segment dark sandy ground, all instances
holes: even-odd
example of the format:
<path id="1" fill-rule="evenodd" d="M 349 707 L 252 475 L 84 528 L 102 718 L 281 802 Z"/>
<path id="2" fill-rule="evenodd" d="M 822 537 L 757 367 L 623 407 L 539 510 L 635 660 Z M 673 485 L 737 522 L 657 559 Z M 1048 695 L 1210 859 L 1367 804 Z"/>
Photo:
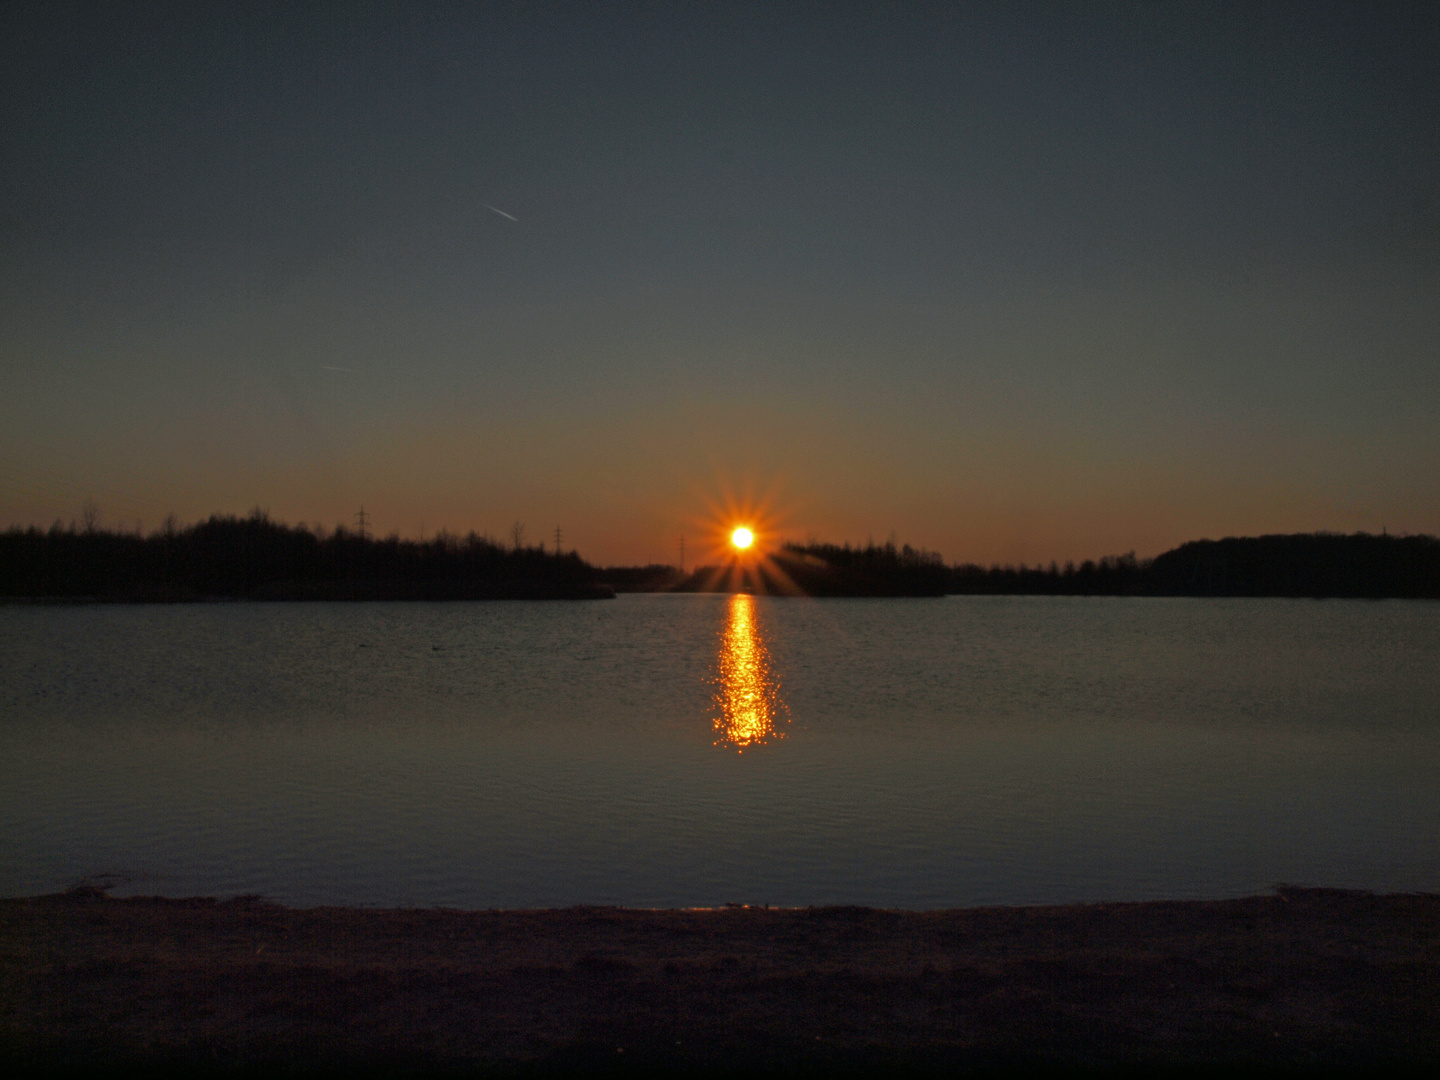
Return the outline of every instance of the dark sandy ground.
<path id="1" fill-rule="evenodd" d="M 96 890 L 0 902 L 0 1051 L 11 1064 L 34 1068 L 192 1066 L 223 1069 L 482 1068 L 502 1073 L 590 1068 L 867 1070 L 887 1066 L 1213 1066 L 1245 1063 L 1295 1067 L 1440 1063 L 1440 895 L 1387 895 L 1286 888 L 1274 895 L 1235 900 L 908 912 L 854 908 L 651 911 L 603 908 L 532 911 L 290 909 L 257 900 L 110 899 Z"/>

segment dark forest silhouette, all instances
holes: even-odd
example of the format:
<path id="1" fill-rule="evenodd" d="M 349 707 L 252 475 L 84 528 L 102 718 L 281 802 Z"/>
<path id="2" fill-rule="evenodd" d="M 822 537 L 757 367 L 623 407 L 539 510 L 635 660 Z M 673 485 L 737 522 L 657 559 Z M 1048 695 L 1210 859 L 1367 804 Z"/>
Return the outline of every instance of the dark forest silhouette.
<path id="1" fill-rule="evenodd" d="M 1314 597 L 1399 598 L 1440 598 L 1440 538 L 1424 535 L 1403 536 L 1317 533 L 1192 541 L 1157 557 L 1148 567 L 1151 589 L 1158 594 Z"/>
<path id="2" fill-rule="evenodd" d="M 938 554 L 908 546 L 786 544 L 770 558 L 798 590 L 780 587 L 767 590 L 822 596 L 933 596 L 942 594 L 1148 596 L 1235 596 L 1397 598 L 1440 598 L 1440 539 L 1429 536 L 1313 533 L 1191 541 L 1150 560 L 1138 560 L 1133 553 L 1045 567 L 962 564 L 947 568 Z M 733 586 L 723 567 L 703 567 L 686 576 L 671 566 L 608 568 L 601 575 L 619 591 L 724 591 Z"/>
<path id="3" fill-rule="evenodd" d="M 539 546 L 506 545 L 472 533 L 464 537 L 443 533 L 427 541 L 375 538 L 339 526 L 332 533 L 273 522 L 260 510 L 246 517 L 215 516 L 187 528 L 168 527 L 150 535 L 105 531 L 93 527 L 10 530 L 0 535 L 0 595 L 20 597 L 89 598 L 138 601 L 163 601 L 214 598 L 297 600 L 596 598 L 613 596 L 613 590 L 596 582 L 594 569 L 572 552 L 558 555 Z"/>
<path id="4" fill-rule="evenodd" d="M 1063 568 L 1052 562 L 1049 567 L 1018 565 L 993 565 L 987 568 L 974 564 L 958 565 L 950 569 L 947 590 L 950 594 L 1041 595 L 1141 595 L 1153 591 L 1148 587 L 1150 563 L 1138 561 L 1132 554 L 1066 564 Z"/>
<path id="5" fill-rule="evenodd" d="M 864 548 L 817 543 L 785 544 L 775 558 L 804 592 L 814 595 L 869 595 L 940 596 L 947 591 L 947 570 L 941 554 L 905 545 L 898 547 L 893 542 L 883 545 L 867 544 Z"/>
<path id="6" fill-rule="evenodd" d="M 524 545 L 518 526 L 511 545 L 471 533 L 463 537 L 442 533 L 427 541 L 377 538 L 338 526 L 333 532 L 277 523 L 258 510 L 243 518 L 218 515 L 183 529 L 172 524 L 150 535 L 102 530 L 90 514 L 84 525 L 0 532 L 0 597 L 168 601 L 214 598 L 309 600 L 600 598 L 622 591 L 730 591 L 741 587 L 769 593 L 820 596 L 937 596 L 946 594 L 1440 598 L 1440 539 L 1433 537 L 1318 533 L 1191 541 L 1148 561 L 1132 554 L 1061 566 L 946 566 L 940 554 L 904 545 L 785 544 L 765 557 L 743 564 L 703 567 L 688 574 L 666 565 L 596 568 L 575 554 Z"/>
<path id="7" fill-rule="evenodd" d="M 950 571 L 949 592 L 964 594 L 1106 595 L 1397 598 L 1440 598 L 1440 538 L 1424 535 L 1404 536 L 1315 533 L 1191 541 L 1145 562 L 1131 554 L 1059 567 L 957 566 Z"/>

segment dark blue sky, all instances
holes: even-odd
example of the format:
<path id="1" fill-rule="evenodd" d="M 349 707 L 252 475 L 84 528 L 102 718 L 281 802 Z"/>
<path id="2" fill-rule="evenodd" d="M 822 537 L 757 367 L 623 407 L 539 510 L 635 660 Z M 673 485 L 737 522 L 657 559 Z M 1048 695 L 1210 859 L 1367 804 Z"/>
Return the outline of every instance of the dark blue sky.
<path id="1" fill-rule="evenodd" d="M 3 8 L 3 215 L 0 238 L 0 525 L 73 518 L 91 497 L 111 524 L 266 507 L 277 517 L 334 524 L 364 503 L 381 531 L 564 529 L 567 541 L 598 562 L 668 559 L 725 495 L 759 498 L 784 534 L 841 540 L 896 535 L 959 560 L 1079 558 L 1231 533 L 1324 529 L 1440 532 L 1440 6 L 1127 3 L 1079 5 L 258 5 L 24 5 Z"/>

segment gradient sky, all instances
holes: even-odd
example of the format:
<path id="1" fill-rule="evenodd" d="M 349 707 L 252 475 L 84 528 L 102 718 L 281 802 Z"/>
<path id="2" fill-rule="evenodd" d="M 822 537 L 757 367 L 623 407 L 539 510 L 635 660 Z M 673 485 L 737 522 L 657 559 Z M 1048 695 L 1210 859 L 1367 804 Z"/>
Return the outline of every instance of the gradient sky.
<path id="1" fill-rule="evenodd" d="M 267 508 L 275 518 L 335 525 L 364 504 L 379 532 L 555 530 L 593 562 L 669 561 L 725 496 L 761 499 L 783 535 L 843 541 L 894 536 L 961 561 L 1049 561 L 1136 550 L 1142 557 L 1198 537 L 1307 530 L 1440 531 L 1440 4 L 1252 4 L 686 5 L 5 5 L 1 13 L 0 526 L 70 520 L 91 497 L 111 526 Z"/>

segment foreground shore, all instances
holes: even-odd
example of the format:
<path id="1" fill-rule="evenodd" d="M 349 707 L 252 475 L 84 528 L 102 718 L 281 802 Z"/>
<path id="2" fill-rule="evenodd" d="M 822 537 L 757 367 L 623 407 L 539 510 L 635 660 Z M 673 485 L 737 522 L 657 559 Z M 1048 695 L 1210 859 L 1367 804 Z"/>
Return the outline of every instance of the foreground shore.
<path id="1" fill-rule="evenodd" d="M 906 912 L 853 908 L 650 911 L 604 908 L 527 911 L 291 909 L 252 899 L 111 899 L 96 890 L 0 901 L 0 1053 L 14 1065 L 43 1068 L 161 1066 L 222 1068 L 477 1067 L 506 1072 L 582 1067 L 759 1068 L 1052 1064 L 1092 1066 L 1258 1063 L 1305 1067 L 1385 1062 L 1418 1064 L 1440 1062 L 1440 895 L 1389 895 L 1283 888 L 1275 895 L 1233 900 Z"/>

